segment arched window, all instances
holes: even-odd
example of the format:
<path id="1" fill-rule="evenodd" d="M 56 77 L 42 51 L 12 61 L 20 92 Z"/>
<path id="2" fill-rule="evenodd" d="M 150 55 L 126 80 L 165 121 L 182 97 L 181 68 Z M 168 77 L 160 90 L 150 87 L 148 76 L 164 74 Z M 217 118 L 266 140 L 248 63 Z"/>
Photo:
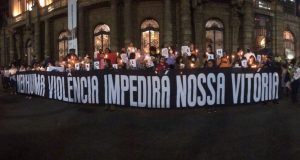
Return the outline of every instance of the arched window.
<path id="1" fill-rule="evenodd" d="M 94 45 L 95 51 L 103 50 L 107 48 L 110 48 L 110 28 L 109 26 L 105 24 L 100 24 L 102 25 L 98 25 L 95 27 L 94 34 Z"/>
<path id="2" fill-rule="evenodd" d="M 159 47 L 159 26 L 158 22 L 152 19 L 147 19 L 149 20 L 145 20 L 141 25 L 141 48 L 142 48 L 144 52 L 148 53 L 150 52 L 150 48 L 158 49 Z"/>
<path id="3" fill-rule="evenodd" d="M 31 65 L 31 62 L 33 58 L 33 50 L 34 52 L 32 42 L 33 41 L 29 40 L 26 42 L 25 51 L 25 57 L 27 60 L 27 64 L 30 65 Z"/>
<path id="4" fill-rule="evenodd" d="M 223 49 L 223 37 L 224 27 L 222 22 L 216 19 L 212 19 L 208 21 L 207 21 L 205 26 L 206 32 L 206 46 L 207 46 L 211 45 L 213 53 L 214 51 L 215 53 L 217 49 Z"/>
<path id="5" fill-rule="evenodd" d="M 283 33 L 284 45 L 284 49 L 285 55 L 288 57 L 286 58 L 293 59 L 295 56 L 295 42 L 293 34 L 289 31 L 285 31 Z"/>
<path id="6" fill-rule="evenodd" d="M 61 32 L 58 39 L 58 45 L 59 53 L 59 57 L 66 56 L 68 53 L 68 32 L 66 31 L 62 32 Z"/>

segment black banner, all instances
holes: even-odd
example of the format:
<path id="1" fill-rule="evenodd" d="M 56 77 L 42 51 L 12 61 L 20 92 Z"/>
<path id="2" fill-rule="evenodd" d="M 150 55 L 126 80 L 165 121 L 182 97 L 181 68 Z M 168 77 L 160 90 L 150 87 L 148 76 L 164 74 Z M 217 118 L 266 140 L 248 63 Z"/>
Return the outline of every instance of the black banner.
<path id="1" fill-rule="evenodd" d="M 35 95 L 43 97 L 72 103 L 91 104 L 111 104 L 125 106 L 144 108 L 189 108 L 209 106 L 244 104 L 248 104 L 279 99 L 280 81 L 279 71 L 274 69 L 256 70 L 258 69 L 197 69 L 193 70 L 169 70 L 159 74 L 151 71 L 117 70 L 93 71 L 78 71 L 70 73 L 46 72 L 21 72 L 17 74 L 17 92 L 23 94 Z"/>

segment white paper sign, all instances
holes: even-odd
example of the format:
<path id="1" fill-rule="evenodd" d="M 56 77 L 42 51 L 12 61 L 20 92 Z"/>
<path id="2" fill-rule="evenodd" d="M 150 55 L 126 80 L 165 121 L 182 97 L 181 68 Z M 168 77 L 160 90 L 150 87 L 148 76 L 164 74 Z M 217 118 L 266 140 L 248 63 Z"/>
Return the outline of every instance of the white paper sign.
<path id="1" fill-rule="evenodd" d="M 221 49 L 217 49 L 217 56 L 220 57 L 218 58 L 223 57 L 223 50 Z"/>
<path id="2" fill-rule="evenodd" d="M 214 54 L 207 54 L 207 55 L 208 58 L 206 59 L 210 60 L 214 60 Z"/>
<path id="3" fill-rule="evenodd" d="M 137 66 L 136 61 L 135 59 L 131 59 L 130 62 L 130 66 L 132 67 L 136 67 Z"/>
<path id="4" fill-rule="evenodd" d="M 190 56 L 191 54 L 191 52 L 190 47 L 186 46 L 182 46 L 181 51 L 183 55 L 185 55 Z"/>
<path id="5" fill-rule="evenodd" d="M 147 64 L 146 62 L 147 67 L 153 67 L 154 65 L 153 61 L 151 60 L 147 60 Z"/>
<path id="6" fill-rule="evenodd" d="M 168 48 L 163 48 L 162 51 L 162 56 L 164 56 L 166 58 L 170 57 L 169 56 L 169 52 Z"/>
<path id="7" fill-rule="evenodd" d="M 243 68 L 247 68 L 248 66 L 247 61 L 248 60 L 245 59 L 241 60 L 241 64 Z"/>
<path id="8" fill-rule="evenodd" d="M 123 62 L 126 63 L 127 63 L 128 59 L 127 54 L 123 53 L 120 55 L 120 56 Z"/>
<path id="9" fill-rule="evenodd" d="M 80 63 L 75 63 L 75 70 L 80 70 Z"/>
<path id="10" fill-rule="evenodd" d="M 53 71 L 64 72 L 64 67 L 59 67 L 49 66 L 51 67 L 47 67 L 47 71 L 49 72 Z"/>
<path id="11" fill-rule="evenodd" d="M 90 64 L 88 63 L 84 65 L 86 66 L 85 67 L 86 71 L 90 71 Z"/>
<path id="12" fill-rule="evenodd" d="M 114 64 L 111 66 L 115 69 L 118 69 L 118 64 Z"/>
<path id="13" fill-rule="evenodd" d="M 99 70 L 100 68 L 100 62 L 98 61 L 94 61 L 94 69 Z"/>
<path id="14" fill-rule="evenodd" d="M 257 60 L 260 64 L 261 61 L 261 57 L 262 59 L 261 55 L 257 55 Z"/>

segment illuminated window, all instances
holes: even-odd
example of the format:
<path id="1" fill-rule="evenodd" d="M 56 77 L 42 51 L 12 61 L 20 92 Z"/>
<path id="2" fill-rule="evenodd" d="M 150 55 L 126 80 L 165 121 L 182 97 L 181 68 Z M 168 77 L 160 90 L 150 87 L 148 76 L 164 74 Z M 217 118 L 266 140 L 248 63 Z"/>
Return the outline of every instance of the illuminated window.
<path id="1" fill-rule="evenodd" d="M 31 62 L 33 57 L 33 53 L 34 49 L 33 51 L 32 41 L 30 40 L 28 40 L 25 47 L 25 53 L 26 51 L 25 56 L 25 57 L 27 60 L 27 64 L 30 65 L 31 65 Z"/>
<path id="2" fill-rule="evenodd" d="M 20 14 L 21 14 L 22 10 L 21 7 L 22 9 L 21 4 L 22 6 L 21 0 L 13 0 L 12 4 L 13 6 L 13 13 L 12 13 L 14 17 Z"/>
<path id="3" fill-rule="evenodd" d="M 68 53 L 68 32 L 64 31 L 65 32 L 61 32 L 58 39 L 58 45 L 59 53 L 59 57 L 66 56 Z"/>
<path id="4" fill-rule="evenodd" d="M 288 57 L 286 58 L 293 59 L 295 55 L 295 42 L 293 34 L 289 31 L 284 31 L 283 33 L 284 45 L 284 49 L 285 55 Z"/>
<path id="5" fill-rule="evenodd" d="M 159 26 L 158 22 L 152 19 L 148 19 L 143 22 L 141 26 L 141 48 L 142 48 L 144 52 L 149 53 L 151 49 L 152 50 L 155 50 L 159 48 Z"/>
<path id="6" fill-rule="evenodd" d="M 256 15 L 255 18 L 255 31 L 256 49 L 257 51 L 266 48 L 272 48 L 272 27 L 271 18 L 267 16 L 261 15 Z"/>
<path id="7" fill-rule="evenodd" d="M 26 0 L 26 11 L 31 11 L 34 4 L 34 0 Z"/>
<path id="8" fill-rule="evenodd" d="M 48 5 L 52 3 L 54 1 L 52 0 L 39 0 L 39 3 L 41 7 L 47 6 Z"/>
<path id="9" fill-rule="evenodd" d="M 94 34 L 94 45 L 95 51 L 103 50 L 107 48 L 110 48 L 110 28 L 109 26 L 105 24 L 100 24 L 102 25 L 98 25 L 95 27 Z"/>
<path id="10" fill-rule="evenodd" d="M 208 20 L 205 26 L 206 30 L 206 46 L 211 46 L 212 52 L 216 52 L 217 49 L 223 49 L 223 37 L 224 27 L 222 22 L 216 19 Z"/>

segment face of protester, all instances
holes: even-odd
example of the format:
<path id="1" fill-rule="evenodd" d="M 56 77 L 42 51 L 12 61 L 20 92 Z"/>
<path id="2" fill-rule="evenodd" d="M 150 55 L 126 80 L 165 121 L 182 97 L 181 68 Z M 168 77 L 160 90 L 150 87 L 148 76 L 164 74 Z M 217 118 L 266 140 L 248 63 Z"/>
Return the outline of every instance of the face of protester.
<path id="1" fill-rule="evenodd" d="M 207 47 L 206 50 L 209 54 L 211 52 L 211 48 L 209 47 Z"/>
<path id="2" fill-rule="evenodd" d="M 212 61 L 208 61 L 207 64 L 208 69 L 209 68 L 213 68 L 214 65 Z"/>
<path id="3" fill-rule="evenodd" d="M 109 49 L 107 47 L 105 50 L 105 53 L 109 53 Z"/>
<path id="4" fill-rule="evenodd" d="M 251 64 L 254 64 L 255 62 L 255 60 L 253 56 L 251 56 L 249 60 L 250 65 Z"/>
<path id="5" fill-rule="evenodd" d="M 165 59 L 163 58 L 161 58 L 160 61 L 161 64 L 164 64 L 165 63 Z"/>
<path id="6" fill-rule="evenodd" d="M 240 57 L 243 57 L 244 53 L 243 50 L 240 50 L 238 53 L 239 58 Z"/>

